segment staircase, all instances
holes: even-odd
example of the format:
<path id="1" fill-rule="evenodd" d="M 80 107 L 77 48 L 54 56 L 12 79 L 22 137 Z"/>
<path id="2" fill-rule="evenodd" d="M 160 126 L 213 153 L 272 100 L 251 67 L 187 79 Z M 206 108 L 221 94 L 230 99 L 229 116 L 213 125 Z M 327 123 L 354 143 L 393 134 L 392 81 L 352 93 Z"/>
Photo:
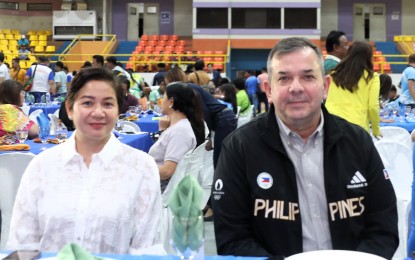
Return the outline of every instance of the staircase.
<path id="1" fill-rule="evenodd" d="M 376 50 L 381 51 L 383 55 L 399 55 L 401 54 L 398 50 L 394 42 L 375 42 L 375 44 Z M 408 65 L 402 64 L 391 64 L 391 68 L 393 73 L 402 73 L 403 71 L 407 66 Z M 387 62 L 403 62 L 407 61 L 403 58 L 397 57 L 386 57 Z"/>
<path id="2" fill-rule="evenodd" d="M 134 51 L 136 46 L 137 46 L 137 41 L 119 41 L 119 45 L 114 54 L 118 61 L 122 62 L 125 68 L 125 62 L 128 62 L 132 52 Z M 130 56 L 117 56 L 117 54 L 130 54 Z"/>

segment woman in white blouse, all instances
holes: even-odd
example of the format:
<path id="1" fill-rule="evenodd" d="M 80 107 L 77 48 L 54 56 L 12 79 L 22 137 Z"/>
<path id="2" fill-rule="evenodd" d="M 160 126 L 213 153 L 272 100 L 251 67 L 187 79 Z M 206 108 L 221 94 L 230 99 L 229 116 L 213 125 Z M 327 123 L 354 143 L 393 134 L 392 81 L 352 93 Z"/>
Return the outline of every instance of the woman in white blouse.
<path id="1" fill-rule="evenodd" d="M 180 82 L 174 82 L 167 85 L 161 106 L 162 112 L 165 116 L 159 122 L 159 128 L 162 132 L 157 142 L 150 148 L 149 153 L 155 159 L 158 166 L 161 182 L 161 191 L 164 191 L 171 177 L 174 173 L 179 162 L 186 153 L 204 142 L 205 139 L 203 117 L 200 101 L 194 90 L 186 83 Z"/>
<path id="2" fill-rule="evenodd" d="M 65 244 L 74 242 L 93 253 L 110 253 L 121 254 L 134 253 L 141 249 L 160 243 L 160 231 L 159 226 L 161 211 L 160 180 L 156 163 L 149 155 L 121 143 L 112 133 L 123 99 L 122 89 L 110 71 L 100 68 L 89 68 L 80 71 L 73 80 L 66 102 L 66 107 L 69 117 L 75 124 L 76 130 L 66 142 L 43 152 L 34 158 L 23 175 L 16 199 L 12 218 L 8 243 L 8 249 L 37 249 L 43 251 L 59 251 Z"/>

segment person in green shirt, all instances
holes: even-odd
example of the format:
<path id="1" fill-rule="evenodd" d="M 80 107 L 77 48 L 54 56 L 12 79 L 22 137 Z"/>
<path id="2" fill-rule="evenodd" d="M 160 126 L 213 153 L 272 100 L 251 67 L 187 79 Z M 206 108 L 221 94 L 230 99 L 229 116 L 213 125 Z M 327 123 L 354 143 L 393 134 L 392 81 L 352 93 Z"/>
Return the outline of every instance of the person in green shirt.
<path id="1" fill-rule="evenodd" d="M 242 114 L 247 111 L 251 104 L 249 100 L 249 98 L 247 94 L 244 80 L 241 78 L 237 78 L 233 80 L 233 84 L 235 85 L 237 93 L 236 91 L 236 94 L 237 104 L 240 108 L 240 109 L 239 113 Z"/>
<path id="2" fill-rule="evenodd" d="M 158 105 L 158 101 L 163 98 L 164 92 L 165 94 L 166 85 L 164 80 L 163 79 L 160 83 L 159 88 L 155 90 L 152 91 L 149 96 L 150 104 L 151 109 L 154 109 L 154 106 L 157 105 Z"/>

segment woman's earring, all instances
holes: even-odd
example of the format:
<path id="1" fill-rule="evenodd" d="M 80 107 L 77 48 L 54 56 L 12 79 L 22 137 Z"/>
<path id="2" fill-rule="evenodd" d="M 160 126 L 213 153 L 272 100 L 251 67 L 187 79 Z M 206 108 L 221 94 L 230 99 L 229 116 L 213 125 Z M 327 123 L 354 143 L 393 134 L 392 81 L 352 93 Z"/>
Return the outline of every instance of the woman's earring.
<path id="1" fill-rule="evenodd" d="M 172 105 L 170 105 L 169 108 L 172 108 Z"/>

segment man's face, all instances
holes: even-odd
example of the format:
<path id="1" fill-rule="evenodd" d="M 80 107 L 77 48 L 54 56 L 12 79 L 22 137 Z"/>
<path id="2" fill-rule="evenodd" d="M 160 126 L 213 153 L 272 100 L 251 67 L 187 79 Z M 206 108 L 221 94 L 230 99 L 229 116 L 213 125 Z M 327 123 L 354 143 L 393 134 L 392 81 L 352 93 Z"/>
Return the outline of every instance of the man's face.
<path id="1" fill-rule="evenodd" d="M 112 70 L 115 66 L 115 65 L 110 62 L 106 62 L 106 67 Z"/>
<path id="2" fill-rule="evenodd" d="M 339 39 L 340 44 L 337 46 L 335 46 L 335 48 L 336 56 L 341 59 L 345 57 L 349 48 L 348 42 L 346 36 L 342 35 Z"/>
<path id="3" fill-rule="evenodd" d="M 102 67 L 101 64 L 102 63 L 96 62 L 98 61 L 94 58 L 92 61 L 92 66 L 95 67 Z"/>
<path id="4" fill-rule="evenodd" d="M 12 68 L 16 70 L 18 69 L 19 65 L 19 63 L 14 60 L 12 60 Z"/>
<path id="5" fill-rule="evenodd" d="M 275 108 L 276 115 L 292 130 L 308 127 L 316 127 L 320 119 L 321 103 L 326 96 L 330 82 L 329 77 L 323 78 L 321 66 L 317 55 L 309 46 L 291 53 L 287 54 L 280 57 L 274 56 L 271 63 L 272 69 L 272 76 L 270 84 L 267 81 L 265 86 Z"/>

